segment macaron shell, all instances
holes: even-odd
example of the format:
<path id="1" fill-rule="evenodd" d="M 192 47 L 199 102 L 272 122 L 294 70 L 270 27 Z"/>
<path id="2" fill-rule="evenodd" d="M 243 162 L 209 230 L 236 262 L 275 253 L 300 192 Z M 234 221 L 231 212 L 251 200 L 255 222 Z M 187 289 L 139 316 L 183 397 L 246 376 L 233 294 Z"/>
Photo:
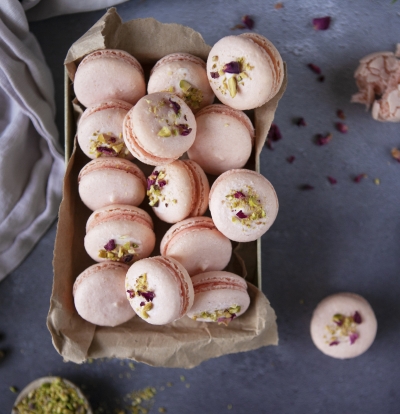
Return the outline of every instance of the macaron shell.
<path id="1" fill-rule="evenodd" d="M 282 74 L 277 74 L 275 64 L 270 55 L 257 43 L 248 37 L 238 36 L 227 36 L 218 41 L 211 50 L 207 62 L 207 73 L 210 84 L 217 98 L 224 104 L 236 109 L 244 110 L 253 109 L 261 106 L 269 100 L 276 94 L 277 80 L 277 75 L 281 80 Z M 211 72 L 217 72 L 227 64 L 242 58 L 251 67 L 246 71 L 247 77 L 242 81 L 237 84 L 237 94 L 232 98 L 228 89 L 223 86 L 223 82 L 234 75 L 224 73 L 217 78 L 211 78 Z"/>
<path id="2" fill-rule="evenodd" d="M 82 169 L 78 179 L 79 183 L 78 189 L 81 198 L 87 207 L 93 211 L 112 204 L 123 204 L 136 206 L 140 205 L 144 199 L 146 191 L 146 179 L 142 171 L 134 164 L 126 160 L 114 158 L 102 158 L 93 160 Z"/>
<path id="3" fill-rule="evenodd" d="M 201 273 L 191 278 L 194 286 L 195 298 L 193 305 L 187 316 L 191 318 L 196 317 L 196 321 L 203 322 L 212 322 L 212 320 L 198 317 L 203 312 L 207 312 L 212 313 L 218 310 L 223 310 L 228 309 L 233 306 L 240 306 L 240 311 L 236 313 L 236 317 L 242 315 L 248 308 L 250 304 L 250 298 L 247 292 L 247 286 L 245 281 L 238 276 L 229 272 L 220 271 Z"/>
<path id="4" fill-rule="evenodd" d="M 212 103 L 215 96 L 210 86 L 206 72 L 206 64 L 200 58 L 184 53 L 176 53 L 164 57 L 156 64 L 151 73 L 148 85 L 148 94 L 164 91 L 168 91 L 173 93 L 185 101 L 194 113 L 204 107 Z M 185 99 L 184 92 L 180 86 L 180 80 L 184 80 L 190 83 L 192 87 L 201 91 L 203 97 L 200 103 L 191 103 L 190 99 Z"/>
<path id="5" fill-rule="evenodd" d="M 194 179 L 194 191 L 193 195 L 194 205 L 190 213 L 189 217 L 195 217 L 200 216 L 205 213 L 208 207 L 208 203 L 209 195 L 210 188 L 207 176 L 199 165 L 195 162 L 191 160 L 183 160 L 184 164 L 188 167 Z"/>
<path id="6" fill-rule="evenodd" d="M 168 223 L 175 223 L 184 219 L 189 216 L 194 206 L 194 199 L 195 183 L 194 178 L 190 170 L 183 161 L 179 160 L 165 166 L 159 166 L 155 167 L 154 171 L 162 172 L 166 174 L 164 179 L 167 183 L 160 189 L 161 193 L 161 199 L 157 206 L 153 208 L 155 215 L 162 220 Z"/>
<path id="7" fill-rule="evenodd" d="M 140 100 L 132 109 L 130 126 L 136 138 L 138 145 L 142 147 L 146 152 L 157 157 L 178 159 L 181 155 L 189 149 L 195 140 L 196 130 L 196 122 L 193 113 L 183 100 L 173 94 L 164 92 L 160 92 L 147 95 Z M 178 133 L 167 137 L 159 136 L 160 131 L 164 128 L 176 130 L 175 124 L 187 125 L 191 131 L 185 136 Z M 179 113 L 176 114 L 169 100 L 178 104 L 180 107 Z"/>
<path id="8" fill-rule="evenodd" d="M 74 302 L 78 314 L 84 319 L 94 324 L 101 326 L 117 326 L 131 319 L 135 314 L 126 298 L 124 287 L 126 273 L 128 269 L 128 265 L 107 262 L 93 265 L 80 274 L 76 280 L 73 287 Z"/>
<path id="9" fill-rule="evenodd" d="M 321 301 L 314 311 L 311 322 L 310 330 L 312 339 L 317 348 L 325 354 L 335 358 L 343 359 L 352 358 L 360 355 L 366 351 L 372 344 L 375 338 L 377 330 L 377 321 L 374 313 L 369 303 L 361 296 L 351 293 L 339 293 L 329 296 Z M 352 345 L 350 342 L 341 342 L 336 345 L 330 345 L 330 334 L 326 327 L 330 325 L 336 326 L 332 319 L 335 314 L 340 314 L 346 316 L 353 316 L 357 310 L 361 317 L 361 323 L 356 325 L 356 330 L 359 336 Z"/>
<path id="10" fill-rule="evenodd" d="M 182 264 L 191 276 L 208 271 L 221 270 L 225 268 L 229 262 L 232 254 L 232 244 L 224 235 L 217 230 L 211 218 L 205 217 L 196 217 L 184 220 L 171 227 L 162 239 L 160 249 L 163 256 L 168 256 L 173 258 Z"/>
<path id="11" fill-rule="evenodd" d="M 75 94 L 80 102 L 87 107 L 96 103 L 104 101 L 108 99 L 121 99 L 134 105 L 146 92 L 146 88 L 143 70 L 139 62 L 135 58 L 125 51 L 112 49 L 104 49 L 92 53 L 84 58 L 78 67 L 75 75 L 74 84 L 74 88 Z"/>
<path id="12" fill-rule="evenodd" d="M 210 201 L 209 206 L 213 220 L 218 230 L 231 240 L 242 242 L 246 242 L 255 240 L 262 236 L 270 227 L 274 222 L 278 212 L 279 206 L 276 193 L 271 183 L 262 175 L 254 171 L 243 169 L 229 170 L 217 178 L 210 191 Z M 247 197 L 252 193 L 261 207 L 265 214 L 265 217 L 252 220 L 243 221 L 238 215 L 242 211 L 245 215 L 250 215 L 252 211 L 248 206 L 244 208 L 243 207 L 233 208 L 232 203 L 227 197 L 233 197 L 234 192 L 241 192 Z"/>
<path id="13" fill-rule="evenodd" d="M 77 138 L 81 149 L 89 158 L 94 159 L 98 157 L 107 157 L 107 153 L 101 153 L 93 150 L 92 146 L 97 143 L 100 147 L 105 145 L 97 140 L 100 134 L 106 135 L 115 139 L 115 143 L 106 145 L 112 148 L 113 145 L 124 143 L 122 135 L 123 127 L 123 122 L 126 115 L 131 107 L 129 103 L 118 101 L 108 101 L 103 103 L 97 104 L 86 109 L 79 121 L 77 131 Z M 133 158 L 131 154 L 124 146 L 117 156 L 129 159 Z"/>
<path id="14" fill-rule="evenodd" d="M 112 239 L 117 246 L 122 246 L 128 242 L 139 246 L 134 249 L 135 253 L 133 259 L 135 261 L 150 256 L 155 246 L 156 237 L 151 225 L 146 220 L 148 215 L 142 209 L 143 214 L 136 214 L 134 209 L 142 210 L 132 206 L 111 206 L 97 210 L 89 217 L 87 225 L 87 233 L 84 239 L 85 250 L 94 261 L 101 262 L 109 260 L 108 258 L 99 257 L 100 251 L 105 250 L 105 245 Z"/>
<path id="15" fill-rule="evenodd" d="M 242 112 L 226 106 L 217 104 L 209 106 L 200 111 L 196 116 L 197 128 L 196 138 L 194 143 L 188 151 L 188 157 L 199 164 L 205 172 L 215 175 L 219 175 L 231 169 L 242 168 L 247 162 L 251 154 L 253 142 L 254 130 L 248 117 Z"/>
<path id="16" fill-rule="evenodd" d="M 127 296 L 132 307 L 138 315 L 148 323 L 158 325 L 163 325 L 174 321 L 182 317 L 192 307 L 194 296 L 193 287 L 189 276 L 183 266 L 176 261 L 170 258 L 163 258 L 159 256 L 138 261 L 132 265 L 126 275 L 125 290 L 134 290 L 137 279 L 141 275 L 146 274 L 148 291 L 154 292 L 154 297 L 152 301 L 153 307 L 148 313 L 148 318 L 144 317 L 142 311 L 140 304 L 146 303 L 146 299 L 138 294 L 131 298 L 127 291 Z"/>

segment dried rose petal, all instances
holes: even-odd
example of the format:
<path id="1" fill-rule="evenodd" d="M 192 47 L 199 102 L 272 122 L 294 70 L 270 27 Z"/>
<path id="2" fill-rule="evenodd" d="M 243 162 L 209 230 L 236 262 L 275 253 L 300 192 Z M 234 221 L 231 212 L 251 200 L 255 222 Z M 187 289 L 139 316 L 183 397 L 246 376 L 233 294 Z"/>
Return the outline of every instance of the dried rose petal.
<path id="1" fill-rule="evenodd" d="M 348 126 L 346 124 L 339 122 L 336 123 L 336 128 L 339 132 L 343 133 L 347 133 L 348 131 Z"/>
<path id="2" fill-rule="evenodd" d="M 400 161 L 400 150 L 396 148 L 393 148 L 391 151 L 391 153 L 392 157 L 398 161 L 399 163 Z"/>
<path id="3" fill-rule="evenodd" d="M 111 148 L 106 147 L 102 146 L 98 146 L 100 147 L 97 147 L 97 151 L 101 153 L 113 156 L 117 155 L 115 151 Z"/>
<path id="4" fill-rule="evenodd" d="M 366 177 L 366 174 L 364 173 L 362 174 L 360 174 L 355 177 L 354 178 L 354 182 L 359 183 L 362 179 Z"/>
<path id="5" fill-rule="evenodd" d="M 107 251 L 111 251 L 115 249 L 116 245 L 115 241 L 114 239 L 110 239 L 107 243 L 108 244 L 104 245 L 104 249 Z"/>
<path id="6" fill-rule="evenodd" d="M 280 140 L 282 137 L 281 133 L 277 125 L 276 124 L 272 124 L 268 133 L 267 138 L 275 142 Z"/>
<path id="7" fill-rule="evenodd" d="M 164 187 L 167 183 L 165 180 L 161 180 L 157 182 L 159 183 L 158 184 L 160 188 Z"/>
<path id="8" fill-rule="evenodd" d="M 331 17 L 327 16 L 326 17 L 318 18 L 314 18 L 312 22 L 315 30 L 326 30 L 329 28 L 331 21 Z"/>
<path id="9" fill-rule="evenodd" d="M 139 292 L 138 290 L 138 294 L 146 299 L 147 302 L 149 302 L 153 301 L 154 297 L 155 297 L 155 293 L 152 291 L 145 292 L 141 291 Z"/>
<path id="10" fill-rule="evenodd" d="M 343 110 L 338 109 L 336 113 L 338 118 L 342 119 L 343 121 L 346 118 L 344 113 Z"/>
<path id="11" fill-rule="evenodd" d="M 140 306 L 142 307 L 145 306 L 145 302 L 140 302 Z"/>
<path id="12" fill-rule="evenodd" d="M 294 162 L 295 158 L 295 156 L 289 156 L 286 160 L 291 164 Z"/>
<path id="13" fill-rule="evenodd" d="M 300 189 L 303 190 L 313 190 L 314 188 L 314 186 L 307 184 L 305 184 L 301 186 Z"/>
<path id="14" fill-rule="evenodd" d="M 154 179 L 150 179 L 151 175 L 148 179 L 147 177 L 147 190 L 150 190 L 151 186 L 155 184 L 156 182 L 156 180 Z"/>
<path id="15" fill-rule="evenodd" d="M 339 341 L 333 341 L 328 345 L 331 346 L 339 345 Z"/>
<path id="16" fill-rule="evenodd" d="M 245 197 L 245 196 L 242 192 L 238 191 L 236 193 L 235 191 L 234 197 L 238 199 L 246 198 Z"/>
<path id="17" fill-rule="evenodd" d="M 248 217 L 245 213 L 241 212 L 243 211 L 241 209 L 240 211 L 236 213 L 236 216 L 241 219 L 244 219 Z"/>
<path id="18" fill-rule="evenodd" d="M 337 184 L 337 180 L 333 177 L 329 176 L 328 177 L 327 176 L 328 180 L 332 185 Z"/>
<path id="19" fill-rule="evenodd" d="M 268 149 L 273 150 L 274 150 L 272 143 L 272 140 L 271 139 L 267 139 L 265 145 L 266 145 Z"/>
<path id="20" fill-rule="evenodd" d="M 125 255 L 122 257 L 122 261 L 125 263 L 129 263 L 133 258 L 133 255 L 131 254 L 127 254 L 129 255 Z"/>
<path id="21" fill-rule="evenodd" d="M 242 21 L 247 28 L 251 30 L 254 26 L 254 21 L 250 16 L 246 15 L 245 14 L 242 18 Z"/>
<path id="22" fill-rule="evenodd" d="M 317 74 L 321 74 L 321 70 L 320 67 L 319 67 L 314 64 L 310 63 L 307 66 L 315 73 Z"/>
<path id="23" fill-rule="evenodd" d="M 320 146 L 326 145 L 327 144 L 331 141 L 332 137 L 332 134 L 329 133 L 325 136 L 324 136 L 321 134 L 317 134 L 316 139 L 316 144 Z"/>
<path id="24" fill-rule="evenodd" d="M 224 72 L 234 74 L 239 74 L 240 72 L 240 66 L 239 62 L 235 61 L 228 62 L 230 63 L 225 64 L 223 68 Z"/>
<path id="25" fill-rule="evenodd" d="M 210 72 L 211 79 L 212 78 L 214 79 L 219 78 L 219 76 L 220 76 L 218 72 Z"/>
<path id="26" fill-rule="evenodd" d="M 175 114 L 178 114 L 181 107 L 180 106 L 177 102 L 171 100 L 173 99 L 169 98 L 169 101 L 171 105 L 173 110 L 174 110 Z"/>
<path id="27" fill-rule="evenodd" d="M 355 341 L 359 338 L 359 334 L 357 333 L 352 333 L 351 335 L 350 333 L 349 340 L 350 338 L 350 343 L 351 345 L 355 343 Z"/>
<path id="28" fill-rule="evenodd" d="M 180 124 L 178 125 L 177 125 L 179 130 L 179 134 L 182 136 L 186 136 L 190 134 L 192 130 L 192 128 L 189 128 L 188 124 Z"/>
<path id="29" fill-rule="evenodd" d="M 323 75 L 320 76 L 316 79 L 320 82 L 324 82 L 325 80 L 325 76 Z"/>
<path id="30" fill-rule="evenodd" d="M 301 126 L 307 126 L 307 125 L 304 118 L 302 117 L 300 118 L 298 118 L 295 123 L 296 123 L 296 125 L 300 127 Z"/>
<path id="31" fill-rule="evenodd" d="M 135 291 L 132 289 L 126 291 L 129 295 L 130 299 L 134 298 L 135 296 Z"/>
<path id="32" fill-rule="evenodd" d="M 362 323 L 362 319 L 361 316 L 358 311 L 356 311 L 353 316 L 353 319 L 355 323 L 360 324 Z"/>
<path id="33" fill-rule="evenodd" d="M 115 143 L 116 142 L 116 138 L 114 137 L 110 137 L 109 140 L 110 143 Z"/>

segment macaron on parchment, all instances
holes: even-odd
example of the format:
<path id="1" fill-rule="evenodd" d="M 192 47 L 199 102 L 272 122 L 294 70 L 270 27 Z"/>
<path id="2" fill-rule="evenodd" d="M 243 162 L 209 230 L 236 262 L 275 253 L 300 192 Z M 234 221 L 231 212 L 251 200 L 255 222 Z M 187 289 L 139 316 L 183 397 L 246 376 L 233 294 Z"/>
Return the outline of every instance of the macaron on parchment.
<path id="1" fill-rule="evenodd" d="M 189 311 L 192 306 L 194 298 L 193 286 L 190 277 L 184 267 L 177 261 L 168 257 L 156 256 L 149 258 L 140 260 L 132 265 L 127 273 L 125 284 L 126 295 L 132 307 L 140 318 L 151 324 L 158 325 L 163 325 L 174 321 L 181 318 Z"/>
<path id="2" fill-rule="evenodd" d="M 113 327 L 121 324 L 131 319 L 135 314 L 127 301 L 124 289 L 125 277 L 129 267 L 123 263 L 109 262 L 93 264 L 78 276 L 73 286 L 73 292 L 75 307 L 79 315 L 84 319 L 94 324 L 101 326 L 109 326 Z"/>
<path id="3" fill-rule="evenodd" d="M 368 302 L 362 297 L 353 293 L 344 292 L 331 295 L 322 300 L 314 310 L 310 327 L 311 337 L 315 345 L 320 351 L 329 356 L 340 359 L 344 359 L 356 357 L 365 352 L 372 344 L 375 338 L 377 330 L 377 321 L 373 310 Z"/>
<path id="4" fill-rule="evenodd" d="M 109 261 L 115 261 L 130 264 L 137 260 L 150 256 L 154 248 L 156 239 L 153 229 L 153 223 L 149 214 L 143 210 L 137 207 L 128 205 L 117 205 L 107 206 L 94 211 L 89 218 L 86 225 L 86 235 L 84 239 L 84 245 L 86 251 L 92 259 L 98 262 Z"/>
<path id="5" fill-rule="evenodd" d="M 228 36 L 221 39 L 211 49 L 207 62 L 207 74 L 212 88 L 217 98 L 224 104 L 236 109 L 245 110 L 253 109 L 261 106 L 273 98 L 279 90 L 284 78 L 284 67 L 282 59 L 277 49 L 267 38 L 255 33 L 246 33 L 238 36 Z"/>
<path id="6" fill-rule="evenodd" d="M 209 206 L 212 218 L 219 231 L 227 237 L 232 240 L 240 242 L 246 242 L 255 240 L 262 236 L 270 227 L 273 223 L 277 215 L 279 206 L 276 193 L 271 183 L 262 175 L 254 171 L 243 169 L 234 169 L 226 172 L 219 176 L 212 186 L 210 192 L 210 199 Z"/>
<path id="7" fill-rule="evenodd" d="M 222 233 L 218 231 L 211 218 L 202 216 L 185 219 L 175 224 L 165 234 L 161 241 L 160 250 L 162 255 L 171 257 L 180 262 L 185 268 L 191 276 L 208 271 L 221 270 L 227 266 L 230 260 L 232 253 L 232 245 L 229 239 L 225 237 Z"/>
<path id="8" fill-rule="evenodd" d="M 221 174 L 231 169 L 235 169 L 244 167 L 250 157 L 254 141 L 254 128 L 251 121 L 244 112 L 219 104 L 214 104 L 204 108 L 196 114 L 197 131 L 194 143 L 188 150 L 188 157 L 199 164 L 206 173 L 217 175 Z"/>
<path id="9" fill-rule="evenodd" d="M 73 85 L 75 94 L 80 103 L 87 107 L 97 103 L 106 101 L 110 99 L 117 99 L 125 101 L 133 105 L 146 94 L 146 87 L 143 69 L 138 60 L 127 52 L 122 50 L 112 49 L 102 49 L 91 53 L 84 58 L 78 66 L 75 76 Z"/>
<path id="10" fill-rule="evenodd" d="M 186 53 L 175 53 L 165 56 L 156 63 L 151 72 L 148 87 L 148 94 L 157 92 L 166 91 L 173 93 L 183 99 L 194 113 L 213 102 L 215 97 L 208 80 L 206 70 L 206 65 L 203 60 L 193 55 Z"/>
<path id="11" fill-rule="evenodd" d="M 110 100 L 97 103 L 87 108 L 83 113 L 78 123 L 77 132 L 77 138 L 79 145 L 82 150 L 89 158 L 94 159 L 100 157 L 117 157 L 133 159 L 133 157 L 126 147 L 122 135 L 123 120 L 132 106 L 130 103 L 118 100 Z"/>
<path id="12" fill-rule="evenodd" d="M 168 223 L 175 223 L 189 217 L 195 217 L 204 214 L 208 206 L 209 184 L 207 177 L 199 165 L 193 161 L 189 160 L 178 160 L 170 164 L 163 166 L 157 166 L 147 180 L 147 194 L 149 198 L 149 203 L 157 217 Z"/>
<path id="13" fill-rule="evenodd" d="M 146 191 L 146 177 L 139 167 L 133 163 L 127 160 L 119 158 L 99 158 L 93 160 L 84 166 L 80 172 L 78 177 L 79 191 L 80 196 L 85 205 L 93 211 L 112 204 L 121 204 L 139 206 L 145 197 Z"/>
<path id="14" fill-rule="evenodd" d="M 196 121 L 193 113 L 184 101 L 180 98 L 171 93 L 165 92 L 158 92 L 146 96 L 139 100 L 137 104 L 129 111 L 125 118 L 123 128 L 123 136 L 127 147 L 134 156 L 145 164 L 154 165 L 163 165 L 168 164 L 174 161 L 184 154 L 192 145 L 195 139 L 196 133 Z"/>
<path id="15" fill-rule="evenodd" d="M 244 313 L 248 308 L 250 304 L 250 298 L 247 289 L 247 283 L 243 278 L 230 272 L 220 271 L 212 271 L 199 274 L 192 277 L 192 280 L 195 296 L 193 305 L 187 316 L 194 320 L 201 322 L 216 322 L 220 324 L 228 325 L 231 321 Z"/>

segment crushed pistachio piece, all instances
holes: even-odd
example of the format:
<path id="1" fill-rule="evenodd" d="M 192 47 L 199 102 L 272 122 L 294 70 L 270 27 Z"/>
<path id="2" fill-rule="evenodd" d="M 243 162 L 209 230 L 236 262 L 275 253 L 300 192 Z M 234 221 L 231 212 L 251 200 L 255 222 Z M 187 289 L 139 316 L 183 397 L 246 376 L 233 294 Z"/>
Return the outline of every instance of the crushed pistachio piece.
<path id="1" fill-rule="evenodd" d="M 192 85 L 187 81 L 182 79 L 179 84 L 180 87 L 184 93 L 187 93 L 192 87 Z"/>
<path id="2" fill-rule="evenodd" d="M 189 82 L 183 79 L 182 79 L 179 84 L 180 87 L 183 93 L 183 98 L 184 100 L 192 110 L 194 109 L 198 109 L 203 99 L 203 94 L 201 90 L 193 87 Z"/>
<path id="3" fill-rule="evenodd" d="M 24 414 L 36 413 L 39 414 L 51 414 L 55 413 L 76 414 L 86 414 L 89 409 L 86 402 L 79 396 L 76 390 L 65 383 L 60 377 L 51 382 L 45 383 L 30 393 L 14 408 L 17 413 Z"/>
<path id="4" fill-rule="evenodd" d="M 161 137 L 170 137 L 172 134 L 171 129 L 167 126 L 163 126 L 165 127 L 162 127 L 160 131 L 159 131 L 157 135 Z"/>
<path id="5" fill-rule="evenodd" d="M 228 89 L 231 97 L 233 98 L 236 96 L 237 92 L 237 81 L 235 77 L 233 76 L 228 79 Z"/>
<path id="6" fill-rule="evenodd" d="M 153 303 L 151 302 L 147 302 L 141 309 L 141 313 L 142 317 L 146 319 L 149 318 L 148 310 L 149 312 L 153 307 Z"/>
<path id="7" fill-rule="evenodd" d="M 219 56 L 215 55 L 212 57 L 212 61 L 215 61 L 213 62 L 218 61 L 218 57 Z"/>

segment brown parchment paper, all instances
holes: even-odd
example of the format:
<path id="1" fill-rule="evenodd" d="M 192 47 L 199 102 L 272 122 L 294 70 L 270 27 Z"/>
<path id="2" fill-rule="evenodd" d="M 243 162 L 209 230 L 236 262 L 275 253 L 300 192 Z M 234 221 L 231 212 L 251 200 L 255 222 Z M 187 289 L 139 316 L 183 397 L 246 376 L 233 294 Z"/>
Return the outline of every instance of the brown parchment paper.
<path id="1" fill-rule="evenodd" d="M 210 358 L 226 354 L 246 351 L 269 345 L 277 345 L 278 339 L 275 313 L 264 294 L 254 285 L 260 286 L 261 276 L 260 241 L 234 245 L 234 253 L 227 269 L 247 278 L 251 304 L 247 312 L 239 318 L 234 320 L 226 327 L 211 323 L 199 323 L 185 317 L 171 324 L 160 326 L 151 325 L 136 317 L 117 327 L 98 327 L 82 319 L 75 310 L 72 293 L 73 284 L 77 276 L 90 265 L 94 263 L 85 252 L 83 244 L 86 222 L 91 212 L 84 205 L 79 198 L 77 180 L 80 169 L 89 161 L 74 141 L 76 126 L 76 116 L 79 112 L 79 107 L 71 102 L 74 98 L 71 85 L 77 66 L 83 57 L 94 50 L 109 48 L 123 49 L 135 56 L 144 67 L 146 75 L 155 62 L 167 54 L 175 52 L 188 52 L 206 60 L 210 49 L 200 34 L 187 27 L 176 24 L 163 24 L 151 18 L 133 20 L 123 24 L 115 9 L 111 8 L 88 32 L 72 45 L 65 60 L 66 74 L 65 96 L 66 108 L 66 159 L 68 163 L 64 180 L 63 199 L 60 208 L 53 263 L 54 271 L 53 287 L 47 323 L 56 350 L 68 361 L 80 363 L 89 358 L 115 357 L 132 359 L 156 366 L 191 368 Z M 259 170 L 259 155 L 263 146 L 279 100 L 286 88 L 286 74 L 285 81 L 278 95 L 264 106 L 254 111 L 254 121 L 256 129 L 256 147 L 246 168 Z M 148 205 L 144 202 L 141 206 L 153 216 L 158 244 L 170 225 L 162 222 L 155 217 Z M 145 173 L 149 175 L 153 167 L 138 163 Z M 154 254 L 159 254 L 158 245 Z"/>

